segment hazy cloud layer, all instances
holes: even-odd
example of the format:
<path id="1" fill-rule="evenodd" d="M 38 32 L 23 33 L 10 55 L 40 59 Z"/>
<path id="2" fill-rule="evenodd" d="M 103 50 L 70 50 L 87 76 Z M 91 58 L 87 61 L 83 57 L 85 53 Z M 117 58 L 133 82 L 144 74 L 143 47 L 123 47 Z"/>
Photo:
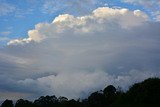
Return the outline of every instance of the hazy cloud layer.
<path id="1" fill-rule="evenodd" d="M 4 32 L 0 32 L 0 35 L 5 36 L 9 36 L 7 35 L 11 34 L 11 31 L 2 31 Z"/>
<path id="2" fill-rule="evenodd" d="M 10 4 L 4 3 L 0 3 L 0 16 L 9 14 L 10 13 L 14 12 L 15 8 L 16 7 Z"/>
<path id="3" fill-rule="evenodd" d="M 143 5 L 147 7 L 155 7 L 156 9 L 155 5 L 159 5 L 160 4 L 160 0 L 121 0 L 123 1 L 131 3 Z"/>
<path id="4" fill-rule="evenodd" d="M 139 10 L 131 11 L 127 9 L 114 9 L 106 7 L 95 9 L 90 15 L 80 17 L 76 17 L 72 15 L 66 14 L 57 16 L 51 23 L 40 23 L 35 25 L 35 29 L 28 31 L 28 38 L 12 40 L 7 44 L 9 46 L 1 47 L 0 56 L 0 81 L 5 81 L 0 83 L 0 90 L 6 93 L 9 92 L 5 97 L 9 97 L 9 93 L 18 93 L 20 97 L 26 95 L 26 97 L 31 98 L 37 97 L 41 95 L 54 94 L 58 96 L 62 95 L 71 98 L 86 97 L 89 93 L 103 88 L 107 85 L 112 84 L 116 86 L 121 86 L 125 89 L 132 83 L 144 80 L 146 78 L 155 76 L 159 77 L 160 63 L 160 24 L 159 22 L 149 22 L 146 14 Z"/>
<path id="5" fill-rule="evenodd" d="M 121 0 L 124 2 L 131 3 L 132 4 L 144 6 L 144 8 L 148 9 L 148 10 L 152 16 L 154 20 L 160 21 L 160 0 Z"/>
<path id="6" fill-rule="evenodd" d="M 42 12 L 48 14 L 52 14 L 57 12 L 66 13 L 66 12 L 69 13 L 76 15 L 79 15 L 77 16 L 81 15 L 88 14 L 94 9 L 98 6 L 102 6 L 102 2 L 104 1 L 94 0 L 68 0 L 70 1 L 66 0 L 59 0 L 61 1 L 53 0 L 45 0 L 42 7 Z M 104 4 L 103 5 L 104 7 Z"/>

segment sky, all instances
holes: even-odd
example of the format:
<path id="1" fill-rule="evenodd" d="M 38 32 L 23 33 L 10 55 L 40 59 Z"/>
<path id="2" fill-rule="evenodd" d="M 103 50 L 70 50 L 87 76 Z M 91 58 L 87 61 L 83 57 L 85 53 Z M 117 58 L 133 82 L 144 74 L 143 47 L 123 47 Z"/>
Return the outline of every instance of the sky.
<path id="1" fill-rule="evenodd" d="M 10 99 L 15 100 L 22 98 L 32 100 L 44 95 L 66 96 L 70 99 L 86 98 L 92 92 L 103 89 L 106 86 L 111 84 L 117 87 L 120 86 L 122 89 L 127 90 L 131 84 L 138 82 L 150 77 L 160 77 L 160 0 L 82 0 L 0 0 L 0 82 L 0 100 Z"/>

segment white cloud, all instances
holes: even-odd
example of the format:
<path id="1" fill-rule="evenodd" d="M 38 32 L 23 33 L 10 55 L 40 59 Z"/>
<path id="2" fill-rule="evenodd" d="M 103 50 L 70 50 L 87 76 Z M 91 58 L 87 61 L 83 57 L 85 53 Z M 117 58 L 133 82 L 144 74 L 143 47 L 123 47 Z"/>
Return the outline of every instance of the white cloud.
<path id="1" fill-rule="evenodd" d="M 12 40 L 7 43 L 9 45 L 16 45 L 29 43 L 33 40 L 30 38 L 25 38 L 23 39 L 16 39 Z"/>
<path id="2" fill-rule="evenodd" d="M 159 69 L 160 59 L 160 40 L 159 36 L 160 32 L 160 22 L 152 22 L 148 21 L 147 15 L 139 10 L 132 11 L 127 9 L 114 9 L 106 7 L 102 7 L 95 10 L 89 15 L 78 17 L 67 14 L 59 15 L 50 23 L 40 23 L 35 26 L 35 29 L 28 31 L 28 38 L 11 40 L 6 47 L 0 47 L 0 81 L 4 81 L 0 86 L 2 90 L 29 93 L 34 97 L 49 94 L 64 95 L 70 98 L 83 97 L 94 91 L 101 89 L 110 84 L 119 85 L 126 89 L 131 83 L 137 82 L 147 78 L 155 76 L 160 77 Z"/>

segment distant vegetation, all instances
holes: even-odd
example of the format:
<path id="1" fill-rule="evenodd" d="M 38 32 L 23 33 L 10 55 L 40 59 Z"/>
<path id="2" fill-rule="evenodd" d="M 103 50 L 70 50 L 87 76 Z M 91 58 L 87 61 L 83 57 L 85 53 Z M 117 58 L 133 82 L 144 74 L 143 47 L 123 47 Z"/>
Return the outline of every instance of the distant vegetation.
<path id="1" fill-rule="evenodd" d="M 98 91 L 93 93 L 86 99 L 79 101 L 81 100 L 73 100 L 75 99 L 69 100 L 65 97 L 61 97 L 57 98 L 56 96 L 42 96 L 38 99 L 33 102 L 27 100 L 19 99 L 14 105 L 12 100 L 6 100 L 2 103 L 1 107 L 160 107 L 160 79 L 158 78 L 149 78 L 149 79 L 142 81 L 144 82 L 137 83 L 131 86 L 127 92 L 123 92 L 122 90 L 118 89 L 117 89 L 112 85 L 107 86 L 103 91 Z"/>

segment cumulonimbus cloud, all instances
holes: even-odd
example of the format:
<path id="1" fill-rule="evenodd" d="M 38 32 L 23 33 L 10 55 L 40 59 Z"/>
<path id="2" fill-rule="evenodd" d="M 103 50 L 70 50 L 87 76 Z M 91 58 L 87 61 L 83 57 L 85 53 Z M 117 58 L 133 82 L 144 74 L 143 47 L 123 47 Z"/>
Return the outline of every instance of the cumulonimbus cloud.
<path id="1" fill-rule="evenodd" d="M 40 95 L 53 94 L 58 96 L 62 95 L 71 98 L 86 97 L 89 93 L 103 88 L 107 85 L 112 84 L 116 86 L 121 86 L 125 89 L 132 83 L 137 82 L 149 77 L 160 76 L 159 72 L 160 56 L 159 42 L 160 38 L 160 22 L 152 22 L 148 21 L 148 17 L 144 12 L 137 10 L 132 11 L 124 8 L 120 9 L 115 9 L 106 7 L 102 7 L 95 10 L 89 15 L 78 17 L 72 16 L 74 15 L 65 14 L 57 16 L 51 23 L 40 23 L 35 26 L 35 29 L 28 31 L 28 38 L 12 40 L 8 43 L 8 46 L 1 48 L 0 59 L 1 78 L 4 82 L 0 84 L 1 90 L 6 91 L 26 93 L 32 98 Z"/>

